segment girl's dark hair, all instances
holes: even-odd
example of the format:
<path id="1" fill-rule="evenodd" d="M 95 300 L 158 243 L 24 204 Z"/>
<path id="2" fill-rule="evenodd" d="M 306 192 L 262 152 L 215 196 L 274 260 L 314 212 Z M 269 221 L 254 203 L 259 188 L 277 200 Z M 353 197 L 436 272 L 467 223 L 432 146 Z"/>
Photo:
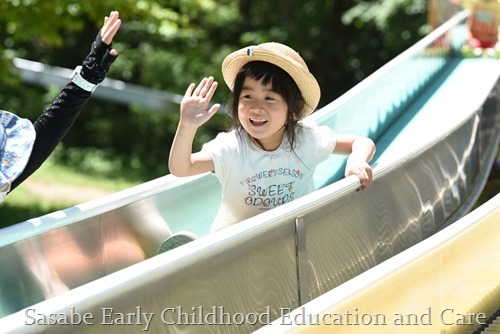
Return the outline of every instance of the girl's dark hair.
<path id="1" fill-rule="evenodd" d="M 232 119 L 234 128 L 238 130 L 242 128 L 238 118 L 238 109 L 239 99 L 242 89 L 244 81 L 247 76 L 259 81 L 261 80 L 264 85 L 270 84 L 273 91 L 281 95 L 285 100 L 288 106 L 288 111 L 287 120 L 285 124 L 285 131 L 292 150 L 294 149 L 295 139 L 295 128 L 297 121 L 303 118 L 305 102 L 297 85 L 290 75 L 285 71 L 276 65 L 262 61 L 253 61 L 244 65 L 235 78 L 234 86 L 232 96 L 230 102 Z"/>

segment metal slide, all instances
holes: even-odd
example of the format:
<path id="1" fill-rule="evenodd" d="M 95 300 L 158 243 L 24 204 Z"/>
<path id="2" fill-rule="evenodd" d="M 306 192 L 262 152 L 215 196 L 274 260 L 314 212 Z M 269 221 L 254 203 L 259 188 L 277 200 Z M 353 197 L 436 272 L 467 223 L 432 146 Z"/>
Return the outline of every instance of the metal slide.
<path id="1" fill-rule="evenodd" d="M 465 37 L 464 23 L 468 13 L 464 11 L 430 34 L 334 102 L 310 116 L 319 123 L 331 126 L 336 131 L 369 136 L 377 142 L 373 186 L 365 192 L 354 192 L 359 185 L 356 177 L 343 178 L 344 157 L 333 156 L 319 168 L 315 176 L 319 190 L 309 195 L 213 234 L 207 233 L 220 201 L 220 188 L 215 177 L 209 174 L 183 179 L 167 176 L 109 196 L 37 218 L 0 230 L 0 329 L 15 333 L 47 332 L 52 333 L 131 333 L 147 329 L 154 333 L 186 332 L 199 333 L 251 332 L 280 317 L 283 311 L 295 309 L 427 238 L 464 215 L 472 206 L 484 185 L 499 145 L 499 92 L 500 62 L 494 59 L 462 59 L 457 51 Z M 156 257 L 156 251 L 167 234 L 183 229 L 196 233 L 200 239 Z"/>
<path id="2" fill-rule="evenodd" d="M 301 333 L 384 333 L 388 334 L 413 333 L 437 334 L 448 333 L 500 333 L 500 287 L 500 193 L 493 198 L 452 225 L 360 275 L 256 331 L 258 334 Z"/>

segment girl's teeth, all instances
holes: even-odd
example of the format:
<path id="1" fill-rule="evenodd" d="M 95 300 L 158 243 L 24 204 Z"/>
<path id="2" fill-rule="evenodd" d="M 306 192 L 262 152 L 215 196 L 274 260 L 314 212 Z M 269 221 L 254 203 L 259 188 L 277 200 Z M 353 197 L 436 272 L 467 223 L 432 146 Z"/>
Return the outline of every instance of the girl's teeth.
<path id="1" fill-rule="evenodd" d="M 257 124 L 263 124 L 267 122 L 264 120 L 257 120 L 251 119 L 251 122 Z"/>

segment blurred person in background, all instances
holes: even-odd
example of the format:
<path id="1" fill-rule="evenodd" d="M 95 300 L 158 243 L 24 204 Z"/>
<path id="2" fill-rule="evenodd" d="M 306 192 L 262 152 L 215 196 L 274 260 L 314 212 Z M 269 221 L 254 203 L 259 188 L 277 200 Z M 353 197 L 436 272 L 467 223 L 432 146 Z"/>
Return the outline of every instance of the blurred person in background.
<path id="1" fill-rule="evenodd" d="M 467 40 L 462 49 L 463 56 L 479 56 L 483 55 L 492 56 L 500 56 L 500 45 L 498 35 L 498 29 L 500 21 L 500 0 L 449 0 L 455 4 L 459 4 L 470 11 L 470 15 L 468 19 L 468 35 Z"/>

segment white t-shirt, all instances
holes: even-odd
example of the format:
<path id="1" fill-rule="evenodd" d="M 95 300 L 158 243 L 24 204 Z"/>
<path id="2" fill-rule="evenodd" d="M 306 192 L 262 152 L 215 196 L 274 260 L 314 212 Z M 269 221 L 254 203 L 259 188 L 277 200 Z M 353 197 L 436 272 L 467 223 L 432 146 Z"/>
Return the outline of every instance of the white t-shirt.
<path id="1" fill-rule="evenodd" d="M 202 151 L 208 153 L 214 162 L 215 173 L 222 186 L 222 203 L 210 231 L 215 231 L 260 213 L 291 201 L 315 190 L 313 175 L 314 171 L 318 164 L 328 158 L 336 144 L 335 134 L 329 127 L 308 123 L 298 122 L 296 128 L 295 149 L 291 151 L 286 134 L 279 148 L 273 151 L 265 151 L 253 143 L 244 129 L 218 134 L 216 138 L 204 145 Z"/>

